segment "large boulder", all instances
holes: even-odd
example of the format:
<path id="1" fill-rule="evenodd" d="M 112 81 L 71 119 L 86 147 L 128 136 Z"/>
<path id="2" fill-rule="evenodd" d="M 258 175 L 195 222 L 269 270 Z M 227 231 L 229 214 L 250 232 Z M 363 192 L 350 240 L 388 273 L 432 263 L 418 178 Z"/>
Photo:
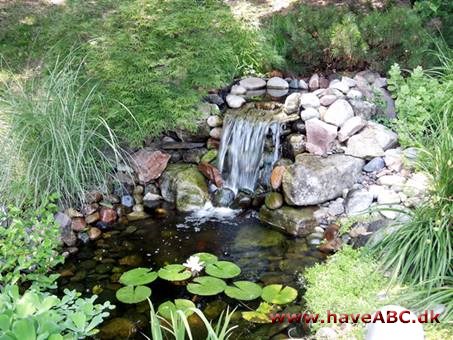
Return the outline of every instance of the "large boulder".
<path id="1" fill-rule="evenodd" d="M 160 185 L 162 195 L 165 200 L 169 202 L 176 203 L 176 207 L 179 211 L 186 212 L 198 209 L 204 206 L 209 199 L 208 188 L 204 176 L 198 171 L 196 166 L 184 164 L 170 164 L 167 168 L 161 178 Z"/>
<path id="2" fill-rule="evenodd" d="M 296 162 L 292 165 L 287 167 L 283 177 L 283 191 L 286 203 L 290 205 L 302 206 L 319 204 L 336 198 L 342 195 L 345 189 L 350 189 L 359 178 L 364 161 L 357 158 L 341 154 L 336 154 L 324 157 L 306 154 L 301 154 L 296 157 Z"/>
<path id="3" fill-rule="evenodd" d="M 152 180 L 159 178 L 163 171 L 164 171 L 171 156 L 169 154 L 159 151 L 142 149 L 132 155 L 132 165 L 135 171 L 138 176 L 139 181 L 145 184 Z"/>
<path id="4" fill-rule="evenodd" d="M 334 142 L 337 136 L 337 127 L 333 125 L 324 122 L 318 119 L 314 118 L 309 120 L 305 122 L 306 128 L 307 140 L 306 147 L 309 152 L 316 155 L 323 155 L 330 151 L 334 145 Z"/>
<path id="5" fill-rule="evenodd" d="M 264 206 L 262 206 L 259 213 L 259 217 L 262 222 L 268 224 L 294 236 L 306 236 L 313 232 L 315 227 L 317 224 L 313 214 L 316 209 L 312 207 L 302 208 L 303 209 L 284 206 L 280 209 L 272 210 Z"/>
<path id="6" fill-rule="evenodd" d="M 362 131 L 348 139 L 347 144 L 346 154 L 353 156 L 367 159 L 371 159 L 375 157 L 380 157 L 384 156 L 384 151 L 396 146 L 398 138 L 397 134 L 386 127 L 380 124 L 373 122 L 368 122 L 368 124 Z"/>

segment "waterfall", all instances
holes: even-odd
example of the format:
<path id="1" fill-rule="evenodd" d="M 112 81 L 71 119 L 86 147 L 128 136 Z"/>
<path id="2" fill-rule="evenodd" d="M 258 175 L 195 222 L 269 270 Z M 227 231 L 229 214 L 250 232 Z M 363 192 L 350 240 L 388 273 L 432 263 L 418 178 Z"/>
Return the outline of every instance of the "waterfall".
<path id="1" fill-rule="evenodd" d="M 279 157 L 281 125 L 277 122 L 263 117 L 255 117 L 231 115 L 227 115 L 224 122 L 224 129 L 218 159 L 219 161 L 218 166 L 224 180 L 224 185 L 236 194 L 241 189 L 245 189 L 251 191 L 255 190 L 259 180 L 263 183 L 268 185 L 273 166 Z"/>

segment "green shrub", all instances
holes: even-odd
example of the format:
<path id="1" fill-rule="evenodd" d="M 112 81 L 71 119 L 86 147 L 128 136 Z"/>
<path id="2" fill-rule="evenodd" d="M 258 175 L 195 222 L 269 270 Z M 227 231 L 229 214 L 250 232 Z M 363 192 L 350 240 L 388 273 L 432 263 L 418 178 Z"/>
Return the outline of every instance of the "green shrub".
<path id="1" fill-rule="evenodd" d="M 380 298 L 378 295 L 386 290 L 388 282 L 378 269 L 379 267 L 377 262 L 360 250 L 355 250 L 350 247 L 345 247 L 328 259 L 326 263 L 318 264 L 306 270 L 304 275 L 306 282 L 307 290 L 304 296 L 307 303 L 308 310 L 313 313 L 323 315 L 329 310 L 333 313 L 372 313 L 378 308 L 387 304 L 390 300 Z M 322 327 L 318 323 L 315 327 Z"/>
<path id="2" fill-rule="evenodd" d="M 18 80 L 6 83 L 0 102 L 0 119 L 3 123 L 3 133 L 0 141 L 2 148 L 0 152 L 0 191 L 2 199 L 20 207 L 26 200 L 37 206 L 53 192 L 59 193 L 61 202 L 67 205 L 82 201 L 86 192 L 94 187 L 106 192 L 111 171 L 122 158 L 122 153 L 119 147 L 114 133 L 104 119 L 98 117 L 92 118 L 90 112 L 96 88 L 84 84 L 80 85 L 80 67 L 74 66 L 72 59 L 65 59 L 60 62 L 44 76 L 25 81 Z"/>
<path id="3" fill-rule="evenodd" d="M 24 212 L 17 208 L 10 207 L 7 213 L 0 214 L 0 237 L 1 241 L 0 254 L 0 285 L 12 284 L 30 282 L 37 287 L 47 287 L 54 286 L 54 281 L 58 278 L 59 274 L 49 274 L 50 270 L 58 264 L 63 262 L 63 257 L 59 255 L 60 235 L 59 225 L 55 221 L 53 216 L 56 211 L 56 207 L 52 202 L 44 203 L 44 207 L 34 212 Z"/>
<path id="4" fill-rule="evenodd" d="M 270 44 L 286 59 L 286 67 L 293 71 L 305 74 L 318 70 L 340 70 L 369 67 L 381 72 L 386 72 L 394 62 L 399 62 L 405 67 L 412 68 L 429 61 L 425 53 L 432 41 L 415 11 L 403 6 L 396 6 L 384 11 L 372 10 L 365 12 L 354 13 L 343 7 L 333 6 L 317 7 L 302 5 L 289 14 L 277 15 L 269 19 L 266 25 L 268 32 Z"/>
<path id="5" fill-rule="evenodd" d="M 0 338 L 13 340 L 36 339 L 60 340 L 67 339 L 78 339 L 94 335 L 99 331 L 95 328 L 110 314 L 105 310 L 114 308 L 108 301 L 102 305 L 93 303 L 97 297 L 85 298 L 80 298 L 80 292 L 65 290 L 65 294 L 61 299 L 53 295 L 32 290 L 28 290 L 24 294 L 20 295 L 18 286 L 8 286 L 2 288 L 0 292 Z"/>

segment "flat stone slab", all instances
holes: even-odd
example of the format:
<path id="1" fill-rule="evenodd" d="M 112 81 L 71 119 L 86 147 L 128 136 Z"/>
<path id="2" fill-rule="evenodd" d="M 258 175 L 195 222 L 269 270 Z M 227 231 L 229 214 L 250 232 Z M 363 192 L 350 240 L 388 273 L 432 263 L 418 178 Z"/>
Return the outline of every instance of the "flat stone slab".
<path id="1" fill-rule="evenodd" d="M 297 208 L 285 206 L 275 210 L 268 209 L 266 206 L 262 206 L 259 213 L 259 217 L 262 222 L 270 225 L 281 230 L 290 235 L 302 237 L 307 236 L 314 231 L 314 229 L 317 224 L 313 214 L 316 208 L 312 207 L 302 208 Z"/>

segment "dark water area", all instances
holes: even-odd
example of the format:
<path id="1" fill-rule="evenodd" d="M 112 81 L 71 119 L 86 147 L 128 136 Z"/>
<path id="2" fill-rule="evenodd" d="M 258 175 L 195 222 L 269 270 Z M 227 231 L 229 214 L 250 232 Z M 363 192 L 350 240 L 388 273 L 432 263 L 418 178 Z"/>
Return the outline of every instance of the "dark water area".
<path id="1" fill-rule="evenodd" d="M 306 268 L 324 260 L 324 255 L 315 248 L 308 246 L 306 240 L 289 237 L 259 222 L 253 211 L 247 212 L 232 211 L 228 209 L 209 209 L 193 215 L 174 215 L 159 219 L 151 219 L 114 226 L 111 230 L 104 232 L 100 239 L 80 247 L 79 252 L 71 256 L 60 271 L 62 275 L 59 284 L 61 291 L 66 288 L 75 289 L 87 295 L 98 294 L 98 302 L 109 301 L 117 307 L 111 313 L 110 319 L 121 318 L 130 320 L 140 330 L 130 339 L 146 339 L 140 332 L 149 335 L 149 309 L 148 302 L 131 305 L 120 303 L 115 296 L 115 291 L 123 286 L 117 281 L 123 272 L 138 267 L 147 267 L 156 270 L 167 264 L 185 262 L 190 255 L 200 252 L 207 252 L 217 255 L 220 259 L 235 262 L 243 272 L 233 280 L 250 280 L 262 285 L 279 283 L 296 288 L 299 292 L 298 299 L 288 307 L 294 312 L 303 311 L 303 285 L 299 275 Z M 211 319 L 215 320 L 226 306 L 244 311 L 256 308 L 260 300 L 240 303 L 221 294 L 220 296 L 198 298 L 193 302 Z M 242 320 L 238 312 L 238 318 L 234 323 L 240 326 L 233 335 L 232 339 L 278 339 L 280 335 L 288 333 L 282 325 L 255 325 Z M 160 303 L 177 298 L 192 298 L 185 288 L 164 280 L 158 279 L 148 285 L 152 290 L 151 299 L 156 309 Z M 111 338 L 104 331 L 96 338 Z M 205 339 L 202 335 L 193 335 L 198 339 Z"/>

